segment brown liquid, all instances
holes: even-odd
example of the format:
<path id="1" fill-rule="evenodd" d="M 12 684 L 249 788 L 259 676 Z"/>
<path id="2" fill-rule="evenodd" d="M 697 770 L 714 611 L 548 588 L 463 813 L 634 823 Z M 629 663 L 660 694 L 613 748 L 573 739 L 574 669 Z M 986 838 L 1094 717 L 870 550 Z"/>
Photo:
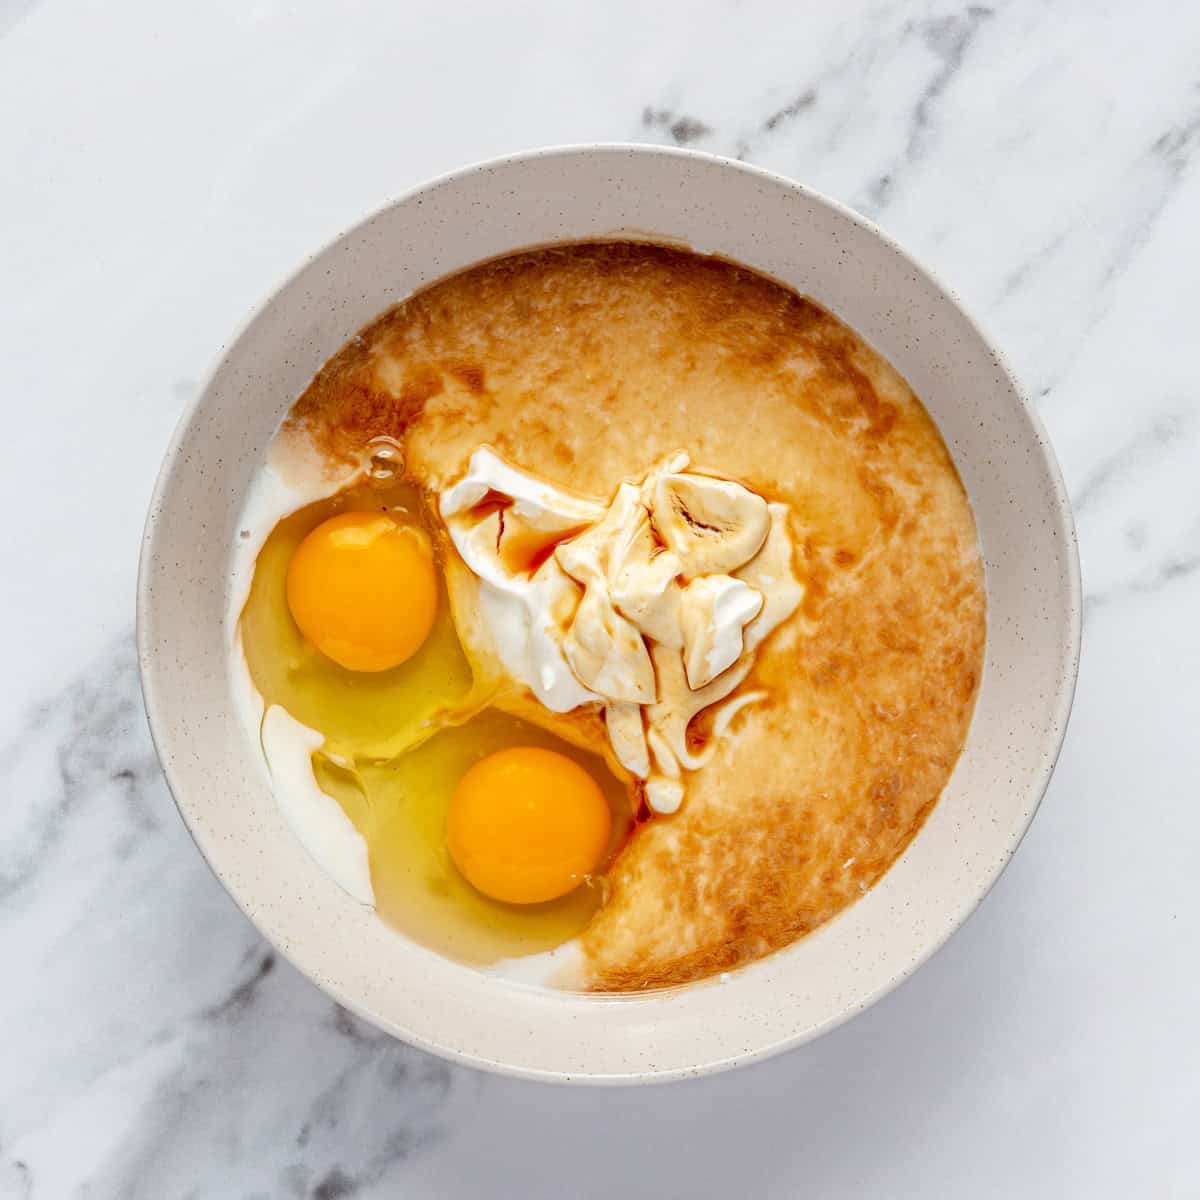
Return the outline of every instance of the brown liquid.
<path id="1" fill-rule="evenodd" d="M 591 988 L 627 990 L 686 982 L 757 958 L 819 926 L 867 890 L 901 853 L 942 791 L 965 739 L 981 673 L 985 638 L 985 595 L 972 515 L 950 457 L 923 407 L 895 371 L 831 314 L 774 282 L 726 262 L 658 246 L 614 242 L 537 250 L 482 265 L 441 282 L 384 315 L 330 362 L 297 404 L 282 436 L 312 445 L 333 461 L 356 461 L 367 439 L 385 433 L 402 444 L 409 479 L 436 491 L 461 474 L 472 451 L 482 443 L 554 484 L 602 497 L 680 447 L 690 453 L 694 469 L 730 477 L 789 507 L 796 572 L 807 588 L 801 611 L 766 641 L 746 688 L 764 688 L 770 700 L 745 710 L 709 765 L 691 775 L 682 812 L 642 824 L 611 870 L 609 896 L 583 936 Z M 566 717 L 579 739 L 603 749 L 603 727 L 587 713 Z M 519 714 L 557 728 L 561 723 L 525 704 Z M 692 733 L 709 735 L 702 718 Z"/>

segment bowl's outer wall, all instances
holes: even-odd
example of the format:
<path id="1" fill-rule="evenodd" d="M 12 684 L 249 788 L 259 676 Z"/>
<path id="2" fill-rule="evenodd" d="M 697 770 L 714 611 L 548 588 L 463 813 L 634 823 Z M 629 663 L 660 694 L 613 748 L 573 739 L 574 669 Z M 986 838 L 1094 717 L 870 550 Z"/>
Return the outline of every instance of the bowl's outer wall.
<path id="1" fill-rule="evenodd" d="M 1069 714 L 1079 648 L 1079 580 L 1073 529 L 1062 482 L 1045 437 L 999 358 L 952 297 L 897 247 L 856 216 L 787 180 L 709 156 L 645 147 L 581 147 L 539 152 L 467 169 L 420 188 L 346 233 L 288 280 L 229 347 L 169 451 L 148 518 L 139 593 L 139 646 L 145 694 L 156 745 L 183 816 L 214 871 L 262 932 L 302 970 L 349 1008 L 413 1043 L 477 1065 L 538 1078 L 618 1082 L 684 1076 L 762 1057 L 832 1027 L 880 997 L 937 948 L 977 905 L 1015 849 L 1048 783 Z M 859 903 L 800 943 L 717 983 L 629 999 L 554 994 L 503 983 L 438 957 L 389 931 L 320 872 L 286 828 L 231 703 L 226 615 L 228 563 L 248 485 L 282 416 L 319 367 L 361 326 L 412 291 L 474 262 L 535 244 L 619 235 L 674 239 L 765 271 L 827 306 L 892 361 L 921 397 L 945 436 L 973 503 L 987 568 L 990 631 L 984 679 L 968 743 L 947 790 L 921 832 L 886 877 Z"/>

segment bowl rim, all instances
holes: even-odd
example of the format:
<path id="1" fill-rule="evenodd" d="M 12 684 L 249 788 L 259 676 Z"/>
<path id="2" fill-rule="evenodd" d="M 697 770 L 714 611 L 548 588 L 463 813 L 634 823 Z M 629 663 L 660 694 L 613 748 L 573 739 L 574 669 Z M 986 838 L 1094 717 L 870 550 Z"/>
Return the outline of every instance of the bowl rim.
<path id="1" fill-rule="evenodd" d="M 1082 585 L 1077 533 L 1065 481 L 1046 428 L 1007 358 L 954 289 L 877 224 L 840 201 L 782 173 L 707 151 L 639 142 L 600 141 L 563 143 L 526 149 L 482 159 L 430 177 L 396 193 L 326 239 L 269 288 L 219 346 L 192 399 L 183 407 L 163 456 L 149 500 L 141 541 L 137 574 L 135 635 L 141 689 L 152 743 L 172 799 L 202 859 L 258 934 L 314 985 L 364 1021 L 415 1047 L 449 1061 L 504 1076 L 540 1082 L 615 1086 L 666 1082 L 699 1077 L 764 1061 L 832 1032 L 894 991 L 947 944 L 986 899 L 1021 844 L 1043 800 L 1061 754 L 1076 693 L 1082 646 Z M 185 786 L 169 753 L 158 707 L 153 649 L 148 626 L 157 535 L 156 517 L 181 460 L 180 449 L 231 349 L 286 288 L 316 260 L 362 226 L 428 192 L 467 177 L 508 166 L 559 157 L 610 155 L 687 159 L 747 175 L 799 193 L 810 202 L 830 210 L 886 246 L 946 298 L 994 360 L 1036 437 L 1053 497 L 1052 512 L 1061 527 L 1064 547 L 1066 631 L 1055 703 L 1043 763 L 1027 782 L 1028 811 L 1007 839 L 1006 851 L 979 890 L 950 914 L 945 930 L 927 941 L 894 975 L 825 1020 L 757 1047 L 686 1066 L 605 1073 L 572 1073 L 505 1062 L 438 1042 L 388 1020 L 386 1024 L 334 981 L 319 980 L 258 924 L 204 848 L 180 795 Z"/>

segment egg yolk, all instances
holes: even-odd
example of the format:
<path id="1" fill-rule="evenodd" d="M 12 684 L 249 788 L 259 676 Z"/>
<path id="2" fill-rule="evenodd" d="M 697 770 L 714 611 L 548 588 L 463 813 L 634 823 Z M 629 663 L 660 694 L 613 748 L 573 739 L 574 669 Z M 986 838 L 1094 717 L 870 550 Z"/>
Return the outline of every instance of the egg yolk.
<path id="1" fill-rule="evenodd" d="M 437 611 L 437 584 L 431 547 L 424 533 L 381 512 L 348 512 L 329 518 L 312 530 L 296 548 L 288 568 L 286 590 L 288 606 L 300 632 L 328 658 L 354 672 L 378 672 L 390 669 L 410 658 L 428 637 Z"/>
<path id="2" fill-rule="evenodd" d="M 571 892 L 599 867 L 608 844 L 611 821 L 609 807 L 598 784 L 582 767 L 561 754 L 541 748 L 519 747 L 495 752 L 474 765 L 460 780 L 450 803 L 447 824 L 447 847 L 458 869 L 477 890 L 494 899 L 515 904 L 531 904 L 552 900 Z"/>

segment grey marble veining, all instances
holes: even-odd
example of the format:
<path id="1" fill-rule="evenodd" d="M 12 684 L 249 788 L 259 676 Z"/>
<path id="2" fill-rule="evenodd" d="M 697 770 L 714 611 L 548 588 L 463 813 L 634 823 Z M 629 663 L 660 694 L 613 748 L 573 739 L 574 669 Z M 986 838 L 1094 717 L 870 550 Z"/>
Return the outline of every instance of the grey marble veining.
<path id="1" fill-rule="evenodd" d="M 1200 770 L 1200 409 L 1192 350 L 1200 301 L 1200 9 L 1163 0 L 1132 6 L 1036 0 L 630 5 L 279 5 L 270 0 L 160 9 L 140 0 L 94 9 L 65 0 L 0 4 L 0 151 L 10 170 L 0 197 L 0 346 L 10 427 L 0 446 L 8 564 L 1 596 L 9 642 L 0 712 L 4 792 L 0 828 L 0 1197 L 716 1196 L 1193 1195 L 1192 1119 L 1200 1104 L 1194 855 Z M 398 1045 L 348 1015 L 272 954 L 209 873 L 178 818 L 157 768 L 141 711 L 131 639 L 133 574 L 144 507 L 168 433 L 232 328 L 304 254 L 387 197 L 437 171 L 520 146 L 592 139 L 649 139 L 729 154 L 793 175 L 871 216 L 953 285 L 1006 349 L 1050 429 L 1077 508 L 1087 599 L 1084 661 L 1072 730 L 1048 800 L 1012 867 L 968 927 L 904 988 L 851 1025 L 789 1057 L 725 1077 L 650 1090 L 582 1093 L 488 1078 Z"/>
<path id="2" fill-rule="evenodd" d="M 6 950 L 24 956 L 37 987 L 4 992 L 4 1027 L 21 1035 L 7 1043 L 0 1100 L 5 1116 L 0 1146 L 9 1175 L 36 1195 L 64 1195 L 85 1182 L 96 1194 L 154 1198 L 175 1194 L 184 1178 L 200 1194 L 223 1195 L 230 1167 L 250 1138 L 261 1138 L 273 1151 L 238 1173 L 238 1195 L 333 1197 L 352 1194 L 444 1136 L 446 1119 L 462 1097 L 475 1094 L 480 1077 L 400 1044 L 351 1016 L 280 962 L 222 892 L 189 842 L 165 792 L 142 714 L 132 639 L 122 637 L 63 694 L 38 708 L 5 751 L 12 781 L 30 801 L 16 830 L 5 830 L 0 888 L 0 930 Z M 95 1162 L 56 1153 L 60 1136 L 91 1125 Z M 80 961 L 76 945 L 85 940 L 97 958 L 90 967 Z M 80 1018 L 64 1025 L 64 1013 L 76 1009 Z M 352 1156 L 341 1138 L 353 1130 Z"/>

